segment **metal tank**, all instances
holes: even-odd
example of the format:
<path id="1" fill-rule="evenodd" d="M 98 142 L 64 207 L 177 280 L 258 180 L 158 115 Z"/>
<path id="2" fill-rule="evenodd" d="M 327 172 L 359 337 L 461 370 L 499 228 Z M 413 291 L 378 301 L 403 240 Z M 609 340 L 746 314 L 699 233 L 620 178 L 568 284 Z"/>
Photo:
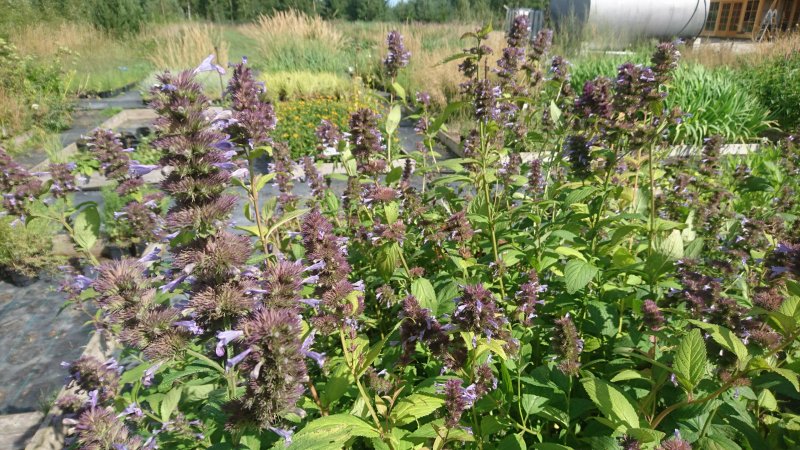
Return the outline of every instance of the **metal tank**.
<path id="1" fill-rule="evenodd" d="M 550 7 L 551 18 L 557 26 L 581 25 L 623 33 L 630 36 L 659 37 L 672 37 L 693 38 L 700 34 L 707 18 L 710 0 L 551 0 Z"/>

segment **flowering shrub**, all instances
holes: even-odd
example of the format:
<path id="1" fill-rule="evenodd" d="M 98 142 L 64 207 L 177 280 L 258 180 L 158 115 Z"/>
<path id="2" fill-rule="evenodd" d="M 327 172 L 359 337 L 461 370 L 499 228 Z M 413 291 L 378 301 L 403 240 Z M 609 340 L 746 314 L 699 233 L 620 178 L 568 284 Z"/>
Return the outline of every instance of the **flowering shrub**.
<path id="1" fill-rule="evenodd" d="M 99 264 L 95 278 L 78 277 L 68 287 L 72 303 L 99 309 L 93 319 L 99 331 L 123 343 L 123 351 L 112 360 L 81 360 L 66 364 L 77 394 L 61 400 L 76 448 L 478 448 L 787 448 L 799 439 L 792 406 L 800 391 L 795 362 L 800 334 L 800 256 L 796 196 L 800 155 L 792 139 L 775 152 L 730 159 L 720 154 L 720 138 L 709 139 L 700 155 L 673 159 L 664 154 L 665 131 L 681 114 L 663 107 L 680 53 L 674 44 L 659 44 L 648 66 L 623 64 L 615 78 L 588 80 L 577 94 L 571 87 L 568 62 L 548 55 L 550 33 L 542 32 L 531 45 L 518 38 L 529 25 L 523 17 L 515 21 L 505 50 L 497 52 L 486 45 L 487 28 L 464 36 L 470 47 L 459 55 L 464 101 L 433 116 L 426 93 L 414 95 L 421 146 L 409 156 L 392 150 L 402 110 L 393 100 L 382 115 L 362 108 L 349 115 L 347 135 L 330 122 L 316 130 L 321 146 L 338 151 L 348 182 L 341 198 L 329 189 L 310 158 L 302 163 L 312 195 L 300 199 L 292 193 L 291 156 L 273 129 L 274 113 L 246 65 L 236 66 L 230 86 L 231 111 L 213 113 L 192 72 L 161 75 L 151 105 L 159 115 L 154 145 L 165 152 L 161 164 L 172 170 L 160 188 L 173 200 L 157 244 L 144 256 Z M 460 106 L 474 118 L 465 140 L 465 159 L 438 161 L 432 142 L 448 114 Z M 232 227 L 228 220 L 235 204 L 234 187 L 244 192 L 247 223 Z M 256 172 L 253 162 L 271 152 L 273 165 L 267 174 Z M 260 190 L 272 180 L 281 194 L 261 203 Z M 395 86 L 396 101 L 412 99 Z M 538 152 L 524 157 L 518 152 L 541 146 Z M 125 157 L 109 158 L 108 171 Z"/>

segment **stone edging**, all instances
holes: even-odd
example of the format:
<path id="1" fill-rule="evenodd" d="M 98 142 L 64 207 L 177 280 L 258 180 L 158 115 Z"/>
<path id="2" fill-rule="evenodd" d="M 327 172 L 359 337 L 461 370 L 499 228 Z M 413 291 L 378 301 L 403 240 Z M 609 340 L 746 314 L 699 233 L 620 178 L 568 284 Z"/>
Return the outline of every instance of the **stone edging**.
<path id="1" fill-rule="evenodd" d="M 54 405 L 47 413 L 35 434 L 26 445 L 25 450 L 60 450 L 65 447 L 66 429 L 60 420 L 63 419 L 63 412 L 58 406 Z M 93 356 L 105 361 L 114 349 L 114 343 L 103 337 L 100 332 L 95 332 L 91 337 L 84 350 L 81 356 Z M 55 399 L 59 399 L 68 394 L 74 393 L 74 389 L 63 386 Z"/>

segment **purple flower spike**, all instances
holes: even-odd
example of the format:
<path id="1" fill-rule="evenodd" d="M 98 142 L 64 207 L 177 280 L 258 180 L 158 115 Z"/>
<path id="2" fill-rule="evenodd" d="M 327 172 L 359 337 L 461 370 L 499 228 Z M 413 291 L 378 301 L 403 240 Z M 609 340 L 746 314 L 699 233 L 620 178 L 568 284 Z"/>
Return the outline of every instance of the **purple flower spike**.
<path id="1" fill-rule="evenodd" d="M 218 341 L 215 352 L 217 356 L 221 357 L 224 356 L 224 347 L 233 341 L 241 338 L 245 334 L 241 331 L 237 330 L 230 330 L 226 331 L 222 331 L 217 334 Z"/>

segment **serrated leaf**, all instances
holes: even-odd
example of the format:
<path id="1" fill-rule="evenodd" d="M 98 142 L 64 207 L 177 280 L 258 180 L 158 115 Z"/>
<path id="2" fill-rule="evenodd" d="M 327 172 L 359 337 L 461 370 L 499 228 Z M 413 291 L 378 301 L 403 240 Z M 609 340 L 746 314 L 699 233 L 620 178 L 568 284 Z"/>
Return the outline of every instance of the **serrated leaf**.
<path id="1" fill-rule="evenodd" d="M 612 383 L 620 381 L 624 381 L 638 379 L 644 379 L 644 376 L 638 371 L 629 369 L 625 369 L 613 377 L 611 380 Z"/>
<path id="2" fill-rule="evenodd" d="M 100 226 L 100 216 L 96 206 L 87 206 L 80 211 L 74 218 L 73 223 L 73 238 L 78 245 L 87 251 L 91 250 L 98 238 Z"/>
<path id="3" fill-rule="evenodd" d="M 766 409 L 770 411 L 777 411 L 777 401 L 773 394 L 767 389 L 763 389 L 759 394 L 757 398 L 757 402 L 759 407 Z"/>
<path id="4" fill-rule="evenodd" d="M 160 406 L 160 410 L 161 418 L 163 422 L 167 422 L 174 411 L 176 409 L 181 397 L 182 387 L 180 386 L 175 388 L 174 388 L 167 393 L 161 402 Z"/>
<path id="5" fill-rule="evenodd" d="M 524 440 L 520 435 L 516 434 L 510 434 L 500 441 L 498 447 L 499 449 L 518 450 L 527 450 L 526 444 Z"/>
<path id="6" fill-rule="evenodd" d="M 689 320 L 689 322 L 702 329 L 709 332 L 710 336 L 722 347 L 736 355 L 741 364 L 746 364 L 749 358 L 749 354 L 747 348 L 741 340 L 730 330 L 728 328 L 695 320 Z"/>
<path id="7" fill-rule="evenodd" d="M 626 429 L 635 428 L 639 428 L 639 418 L 633 403 L 620 391 L 615 386 L 600 379 L 594 378 L 585 378 L 580 381 L 591 400 L 595 403 L 602 414 L 616 425 L 624 425 Z"/>
<path id="8" fill-rule="evenodd" d="M 699 383 L 705 375 L 707 363 L 707 353 L 705 344 L 699 329 L 694 329 L 683 337 L 676 352 L 674 360 L 673 368 L 679 381 L 687 391 L 691 392 Z"/>
<path id="9" fill-rule="evenodd" d="M 349 414 L 338 414 L 318 418 L 310 422 L 293 437 L 292 444 L 287 448 L 299 450 L 327 450 L 343 447 L 346 442 L 354 436 L 358 436 L 370 439 L 380 437 L 380 433 L 366 421 Z"/>
<path id="10" fill-rule="evenodd" d="M 782 368 L 772 368 L 771 370 L 776 373 L 783 377 L 792 384 L 796 391 L 800 392 L 800 381 L 798 381 L 798 377 L 797 373 L 791 370 Z"/>
<path id="11" fill-rule="evenodd" d="M 397 425 L 404 425 L 413 422 L 429 415 L 439 408 L 444 404 L 444 399 L 439 396 L 423 393 L 414 393 L 398 402 L 392 410 L 389 418 Z"/>
<path id="12" fill-rule="evenodd" d="M 395 241 L 391 243 L 387 243 L 381 246 L 377 252 L 376 267 L 379 275 L 386 280 L 390 278 L 394 272 L 399 260 L 401 250 L 399 246 Z"/>
<path id="13" fill-rule="evenodd" d="M 436 314 L 438 309 L 438 300 L 433 285 L 425 278 L 416 278 L 411 285 L 411 293 L 418 301 L 421 307 L 429 309 L 434 314 Z"/>
<path id="14" fill-rule="evenodd" d="M 588 262 L 581 252 L 570 247 L 560 246 L 555 249 L 556 253 L 563 256 L 571 256 L 579 259 L 583 261 Z"/>
<path id="15" fill-rule="evenodd" d="M 680 230 L 674 229 L 667 238 L 660 241 L 657 246 L 658 251 L 672 260 L 677 260 L 684 257 L 684 248 Z"/>
<path id="16" fill-rule="evenodd" d="M 572 294 L 584 288 L 594 277 L 598 273 L 599 269 L 591 264 L 579 259 L 571 259 L 566 265 L 564 273 L 565 281 L 568 293 Z"/>

